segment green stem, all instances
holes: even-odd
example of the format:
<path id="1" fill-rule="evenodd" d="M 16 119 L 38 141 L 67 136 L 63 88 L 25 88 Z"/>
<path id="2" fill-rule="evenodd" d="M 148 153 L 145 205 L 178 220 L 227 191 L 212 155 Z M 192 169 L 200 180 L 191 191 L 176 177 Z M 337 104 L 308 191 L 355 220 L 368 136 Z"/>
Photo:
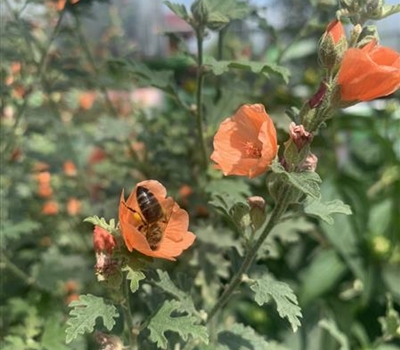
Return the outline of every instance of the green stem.
<path id="1" fill-rule="evenodd" d="M 243 276 L 247 271 L 251 265 L 255 258 L 258 250 L 264 242 L 267 237 L 277 223 L 278 223 L 281 216 L 285 211 L 288 205 L 288 194 L 284 194 L 279 202 L 277 202 L 266 226 L 261 234 L 255 243 L 248 250 L 242 264 L 229 284 L 211 310 L 208 315 L 207 324 L 216 314 L 228 301 L 237 287 L 238 287 L 242 280 Z"/>
<path id="2" fill-rule="evenodd" d="M 205 167 L 208 163 L 206 146 L 204 137 L 203 126 L 203 82 L 204 78 L 203 67 L 203 45 L 204 29 L 205 28 L 201 27 L 196 30 L 198 58 L 197 60 L 196 99 L 197 110 L 196 116 L 198 135 L 200 142 L 202 157 L 203 166 Z"/>
<path id="3" fill-rule="evenodd" d="M 17 277 L 26 284 L 30 286 L 34 285 L 35 283 L 34 279 L 28 275 L 8 258 L 3 250 L 1 252 L 1 263 L 0 268 L 3 269 L 8 269 Z"/>
<path id="4" fill-rule="evenodd" d="M 227 28 L 226 26 L 225 28 L 221 29 L 218 34 L 217 59 L 220 62 L 223 58 L 223 42 Z M 216 94 L 214 100 L 214 102 L 218 102 L 222 95 L 222 79 L 221 75 L 220 75 L 216 77 Z"/>
<path id="5" fill-rule="evenodd" d="M 123 284 L 123 291 L 125 303 L 122 306 L 125 322 L 124 321 L 125 329 L 125 330 L 128 335 L 129 348 L 133 350 L 136 346 L 135 345 L 135 341 L 133 336 L 133 332 L 132 332 L 134 327 L 133 322 L 133 318 L 131 310 L 130 299 L 129 280 L 127 280 L 125 275 L 125 280 Z"/>

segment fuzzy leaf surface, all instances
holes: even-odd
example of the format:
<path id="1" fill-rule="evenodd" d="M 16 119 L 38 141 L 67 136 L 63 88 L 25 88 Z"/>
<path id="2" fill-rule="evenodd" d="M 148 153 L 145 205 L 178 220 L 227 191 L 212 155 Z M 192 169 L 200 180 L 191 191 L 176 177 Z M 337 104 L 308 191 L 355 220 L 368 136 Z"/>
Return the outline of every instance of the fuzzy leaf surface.
<path id="1" fill-rule="evenodd" d="M 314 172 L 306 171 L 298 173 L 294 172 L 287 172 L 282 166 L 282 165 L 275 161 L 271 164 L 270 168 L 275 174 L 279 174 L 286 177 L 287 181 L 293 186 L 305 194 L 316 200 L 320 199 L 320 189 L 319 185 L 322 181 L 319 175 Z"/>
<path id="2" fill-rule="evenodd" d="M 69 306 L 74 308 L 69 313 L 70 317 L 67 322 L 66 337 L 66 343 L 69 343 L 80 335 L 81 335 L 87 332 L 92 333 L 96 323 L 96 319 L 99 317 L 103 319 L 104 326 L 109 330 L 111 330 L 115 324 L 114 318 L 119 317 L 116 307 L 105 302 L 105 299 L 97 297 L 90 294 L 85 295 L 81 295 L 78 300 L 70 302 Z"/>
<path id="3" fill-rule="evenodd" d="M 156 343 L 159 348 L 166 349 L 168 348 L 168 341 L 164 333 L 169 331 L 177 332 L 186 343 L 190 335 L 195 339 L 199 339 L 204 343 L 208 344 L 208 335 L 206 327 L 196 324 L 198 322 L 198 318 L 189 315 L 181 316 L 171 316 L 178 310 L 181 308 L 178 301 L 166 301 L 156 314 L 150 321 L 148 327 L 150 331 L 150 340 Z"/>
<path id="4" fill-rule="evenodd" d="M 183 312 L 184 311 L 188 312 L 189 314 L 194 315 L 198 314 L 193 302 L 192 297 L 177 287 L 170 278 L 167 272 L 161 270 L 157 270 L 157 272 L 159 279 L 156 283 L 157 286 L 174 297 L 179 301 L 179 306 L 178 310 Z"/>
<path id="5" fill-rule="evenodd" d="M 250 8 L 247 3 L 243 1 L 233 0 L 221 0 L 217 1 L 205 0 L 205 3 L 208 4 L 207 9 L 208 7 L 207 26 L 212 30 L 220 30 L 232 20 L 237 19 L 242 19 L 250 12 Z"/>
<path id="6" fill-rule="evenodd" d="M 350 348 L 347 336 L 339 330 L 336 324 L 333 320 L 323 319 L 318 324 L 319 326 L 327 331 L 340 345 L 340 350 L 350 350 Z"/>
<path id="7" fill-rule="evenodd" d="M 180 18 L 186 21 L 189 19 L 189 15 L 187 11 L 185 6 L 182 4 L 173 3 L 169 1 L 165 1 L 164 4 L 174 13 Z"/>
<path id="8" fill-rule="evenodd" d="M 94 224 L 92 225 L 98 226 L 104 229 L 110 233 L 116 233 L 117 230 L 116 227 L 115 219 L 111 219 L 109 223 L 103 218 L 101 218 L 95 215 L 95 216 L 88 217 L 83 220 L 84 222 L 88 222 Z"/>
<path id="9" fill-rule="evenodd" d="M 290 74 L 288 70 L 285 68 L 272 63 L 259 62 L 255 61 L 247 61 L 243 60 L 239 61 L 218 61 L 211 57 L 206 57 L 204 62 L 205 66 L 209 68 L 215 75 L 221 75 L 228 72 L 230 69 L 234 69 L 247 70 L 253 73 L 258 74 L 262 74 L 266 76 L 270 74 L 275 74 L 279 76 L 288 84 Z"/>
<path id="10" fill-rule="evenodd" d="M 269 349 L 267 341 L 260 335 L 255 332 L 253 328 L 244 326 L 245 325 L 237 323 L 233 325 L 227 330 L 224 330 L 218 334 L 218 342 L 222 345 L 221 349 L 231 350 L 250 349 L 254 350 L 261 349 Z"/>
<path id="11" fill-rule="evenodd" d="M 256 280 L 254 284 L 249 287 L 255 292 L 255 300 L 260 306 L 271 301 L 271 299 L 275 301 L 279 315 L 283 318 L 286 317 L 291 325 L 293 331 L 295 332 L 301 324 L 299 318 L 302 317 L 301 310 L 298 304 L 297 298 L 290 287 L 285 283 L 276 280 L 270 275 L 266 275 L 263 277 Z"/>
<path id="12" fill-rule="evenodd" d="M 126 277 L 130 282 L 129 286 L 132 293 L 135 293 L 139 288 L 139 282 L 147 277 L 145 275 L 142 271 L 133 269 L 131 266 L 127 265 L 121 269 L 123 270 L 121 271 L 126 271 L 127 273 Z"/>
<path id="13" fill-rule="evenodd" d="M 331 214 L 339 213 L 347 215 L 351 215 L 352 211 L 349 205 L 345 204 L 340 200 L 334 200 L 326 202 L 322 202 L 309 197 L 306 201 L 304 210 L 306 214 L 316 217 L 326 222 L 327 224 L 331 225 L 335 222 Z"/>

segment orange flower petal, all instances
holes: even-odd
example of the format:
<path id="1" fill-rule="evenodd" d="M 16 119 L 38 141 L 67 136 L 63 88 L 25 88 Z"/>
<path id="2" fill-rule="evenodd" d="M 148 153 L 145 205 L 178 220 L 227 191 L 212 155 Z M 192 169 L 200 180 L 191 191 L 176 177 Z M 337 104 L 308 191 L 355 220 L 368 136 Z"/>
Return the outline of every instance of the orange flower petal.
<path id="1" fill-rule="evenodd" d="M 217 163 L 216 168 L 221 169 L 225 175 L 234 175 L 247 176 L 252 178 L 265 172 L 277 153 L 277 140 L 276 131 L 272 120 L 267 114 L 263 105 L 259 104 L 243 105 L 232 117 L 228 118 L 222 122 L 214 138 L 214 151 L 211 156 L 212 160 Z"/>
<path id="2" fill-rule="evenodd" d="M 162 258 L 170 260 L 174 260 L 178 256 L 186 249 L 194 243 L 195 235 L 188 231 L 189 219 L 187 212 L 182 209 L 175 203 L 171 197 L 166 197 L 167 193 L 165 187 L 157 181 L 153 180 L 146 180 L 137 184 L 125 202 L 123 191 L 122 191 L 119 208 L 119 218 L 121 230 L 127 249 L 131 251 L 134 249 L 145 255 L 157 258 Z M 139 185 L 150 190 L 159 202 L 163 210 L 165 219 L 158 222 L 163 231 L 163 236 L 156 250 L 151 249 L 149 244 L 144 234 L 139 230 L 139 226 L 144 224 L 139 216 L 141 212 L 136 199 L 136 191 Z"/>
<path id="3" fill-rule="evenodd" d="M 397 90 L 400 86 L 400 56 L 397 52 L 385 47 L 378 46 L 374 40 L 361 49 L 357 48 L 351 48 L 347 50 L 343 58 L 339 72 L 338 79 L 338 83 L 341 89 L 341 97 L 342 101 L 367 101 L 390 94 Z"/>

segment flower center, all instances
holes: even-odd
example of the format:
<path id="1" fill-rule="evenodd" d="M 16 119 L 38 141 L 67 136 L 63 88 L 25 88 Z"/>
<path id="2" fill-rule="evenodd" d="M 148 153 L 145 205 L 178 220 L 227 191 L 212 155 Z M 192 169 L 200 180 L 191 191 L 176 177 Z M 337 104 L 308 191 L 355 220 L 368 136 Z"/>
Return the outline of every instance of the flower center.
<path id="1" fill-rule="evenodd" d="M 261 158 L 261 150 L 254 142 L 248 141 L 247 141 L 244 146 L 244 149 L 246 157 L 251 158 Z"/>

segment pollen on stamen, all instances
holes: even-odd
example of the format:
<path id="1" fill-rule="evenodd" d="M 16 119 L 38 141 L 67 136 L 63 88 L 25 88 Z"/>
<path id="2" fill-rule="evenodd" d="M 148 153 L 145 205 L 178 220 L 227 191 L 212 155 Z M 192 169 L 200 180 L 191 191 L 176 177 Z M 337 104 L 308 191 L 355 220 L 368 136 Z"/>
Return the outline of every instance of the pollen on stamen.
<path id="1" fill-rule="evenodd" d="M 254 144 L 256 143 L 249 141 L 247 141 L 244 146 L 244 149 L 245 153 L 248 158 L 260 158 L 261 156 L 261 149 Z"/>

